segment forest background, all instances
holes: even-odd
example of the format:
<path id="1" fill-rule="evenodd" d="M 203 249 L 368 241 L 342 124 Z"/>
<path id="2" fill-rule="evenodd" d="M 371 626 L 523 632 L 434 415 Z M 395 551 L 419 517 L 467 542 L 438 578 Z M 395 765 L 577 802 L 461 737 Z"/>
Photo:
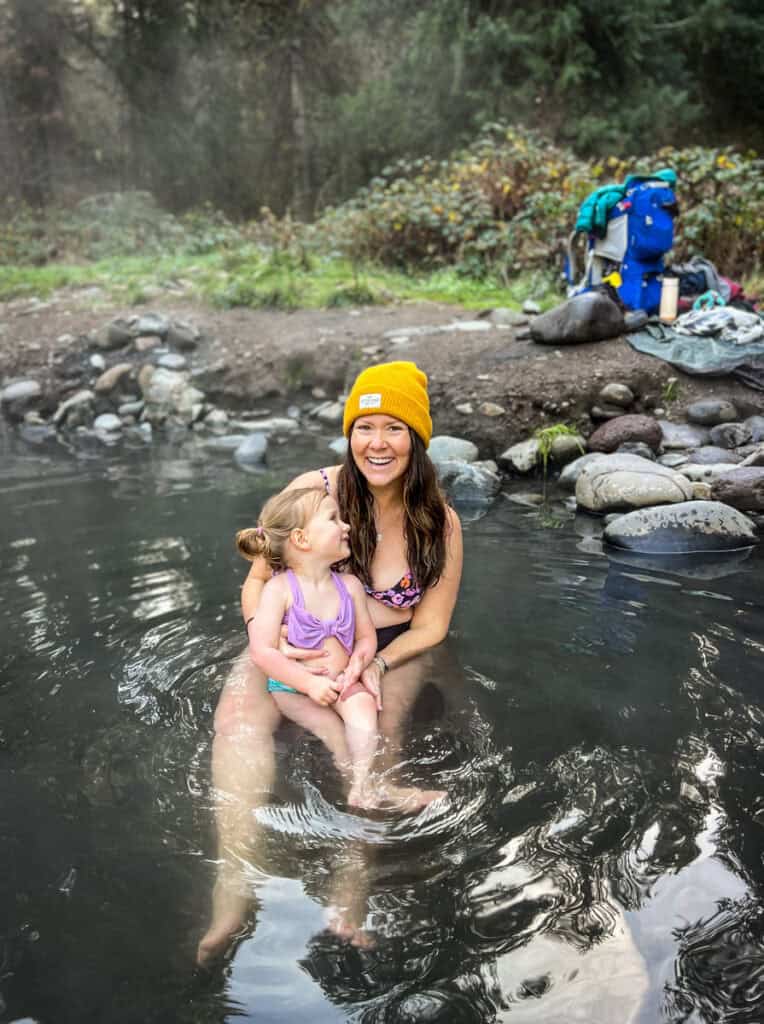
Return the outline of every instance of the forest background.
<path id="1" fill-rule="evenodd" d="M 764 253 L 764 187 L 757 149 L 764 144 L 764 0 L 683 0 L 607 5 L 587 0 L 279 0 L 0 0 L 0 171 L 6 207 L 0 233 L 0 298 L 31 287 L 17 269 L 144 253 L 155 258 L 184 252 L 198 264 L 200 288 L 226 303 L 290 305 L 298 277 L 316 257 L 346 262 L 352 281 L 349 298 L 374 298 L 374 287 L 360 270 L 375 264 L 408 271 L 443 269 L 506 286 L 518 272 L 553 272 L 579 202 L 594 187 L 634 171 L 669 165 L 678 170 L 681 214 L 677 253 L 703 252 L 729 274 L 756 279 Z M 263 278 L 286 267 L 290 280 L 275 287 Z"/>

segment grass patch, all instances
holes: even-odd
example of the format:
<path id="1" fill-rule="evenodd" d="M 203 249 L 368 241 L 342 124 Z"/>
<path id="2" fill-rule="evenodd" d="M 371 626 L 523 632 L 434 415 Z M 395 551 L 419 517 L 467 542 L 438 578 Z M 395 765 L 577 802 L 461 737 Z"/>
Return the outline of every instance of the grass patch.
<path id="1" fill-rule="evenodd" d="M 408 301 L 429 301 L 460 305 L 473 310 L 499 306 L 518 308 L 526 298 L 533 298 L 547 309 L 561 300 L 552 276 L 536 272 L 519 275 L 506 286 L 496 278 L 471 279 L 451 269 L 419 274 L 406 273 L 373 265 L 358 266 L 340 258 L 326 259 L 293 259 L 282 253 L 272 256 L 260 247 L 246 245 L 239 249 L 206 254 L 171 253 L 161 258 L 137 257 L 114 258 L 82 265 L 10 266 L 0 267 L 0 300 L 28 297 L 46 298 L 54 292 L 87 286 L 101 287 L 104 301 L 134 306 L 157 298 L 157 289 L 181 290 L 186 297 L 221 308 L 242 307 L 287 310 L 302 308 L 347 308 Z"/>

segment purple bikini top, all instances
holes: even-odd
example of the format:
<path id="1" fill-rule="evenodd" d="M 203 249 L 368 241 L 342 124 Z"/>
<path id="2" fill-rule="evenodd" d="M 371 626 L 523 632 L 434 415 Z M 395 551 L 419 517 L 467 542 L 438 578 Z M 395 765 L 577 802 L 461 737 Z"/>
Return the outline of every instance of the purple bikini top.
<path id="1" fill-rule="evenodd" d="M 355 634 L 355 619 L 353 602 L 341 577 L 332 571 L 332 577 L 340 597 L 340 606 L 336 617 L 331 620 L 322 620 L 310 613 L 305 607 L 302 592 L 296 577 L 292 570 L 287 570 L 286 573 L 292 595 L 292 603 L 284 618 L 288 628 L 287 639 L 292 646 L 315 650 L 329 637 L 334 636 L 348 653 L 352 652 Z"/>

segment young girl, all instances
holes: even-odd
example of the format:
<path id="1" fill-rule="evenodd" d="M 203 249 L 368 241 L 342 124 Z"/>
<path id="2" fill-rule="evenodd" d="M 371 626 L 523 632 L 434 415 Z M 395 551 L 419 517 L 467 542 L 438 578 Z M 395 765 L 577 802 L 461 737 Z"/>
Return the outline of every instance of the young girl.
<path id="1" fill-rule="evenodd" d="M 365 689 L 360 676 L 376 657 L 376 633 L 368 611 L 363 586 L 353 575 L 333 573 L 331 566 L 349 557 L 348 525 L 340 519 L 336 500 L 321 490 L 305 488 L 288 490 L 270 499 L 264 507 L 257 528 L 240 531 L 236 539 L 239 550 L 249 561 L 261 555 L 277 573 L 265 584 L 257 611 L 246 623 L 252 657 L 268 678 L 268 688 L 282 713 L 320 738 L 328 746 L 341 770 L 350 772 L 349 805 L 366 808 L 375 806 L 376 800 L 368 781 L 377 746 L 377 712 L 382 708 L 380 689 Z M 279 651 L 282 623 L 286 626 L 288 642 L 294 647 L 312 649 L 323 647 L 326 652 L 319 675 Z"/>

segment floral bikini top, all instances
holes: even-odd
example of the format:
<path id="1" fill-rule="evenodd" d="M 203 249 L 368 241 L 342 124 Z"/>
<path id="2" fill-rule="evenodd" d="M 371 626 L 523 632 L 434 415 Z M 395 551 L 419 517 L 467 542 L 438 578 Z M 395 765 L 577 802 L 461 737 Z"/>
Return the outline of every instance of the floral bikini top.
<path id="1" fill-rule="evenodd" d="M 424 591 L 417 584 L 411 572 L 407 570 L 406 574 L 396 583 L 392 586 L 383 590 L 375 590 L 364 585 L 364 589 L 370 597 L 391 608 L 398 609 L 406 609 L 411 608 L 418 604 L 424 595 Z M 330 483 L 325 469 L 319 469 L 327 495 L 331 494 Z"/>

